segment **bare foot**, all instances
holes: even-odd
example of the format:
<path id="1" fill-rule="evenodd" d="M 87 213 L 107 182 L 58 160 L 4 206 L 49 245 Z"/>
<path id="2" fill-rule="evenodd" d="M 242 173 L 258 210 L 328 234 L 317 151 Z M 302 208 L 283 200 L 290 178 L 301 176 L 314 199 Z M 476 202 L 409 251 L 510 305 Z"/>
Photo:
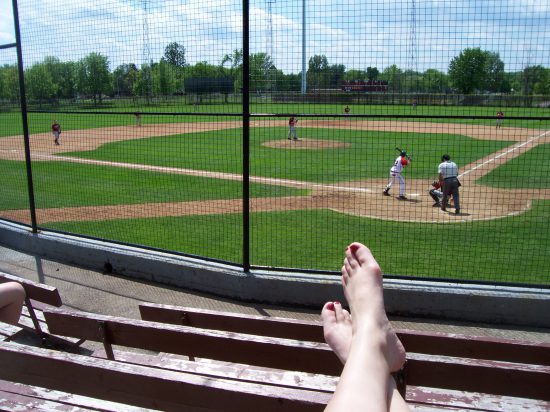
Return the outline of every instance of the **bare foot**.
<path id="1" fill-rule="evenodd" d="M 382 272 L 377 262 L 368 248 L 360 243 L 353 243 L 347 248 L 342 271 L 342 281 L 344 292 L 352 313 L 352 330 L 354 335 L 359 334 L 380 335 L 386 360 L 391 372 L 399 370 L 405 362 L 405 349 L 395 333 L 385 313 L 383 294 Z"/>
<path id="2" fill-rule="evenodd" d="M 327 302 L 324 306 L 321 313 L 321 317 L 323 324 L 324 339 L 343 364 L 346 362 L 349 354 L 352 338 L 352 321 L 351 316 L 347 310 L 343 309 L 340 302 Z"/>

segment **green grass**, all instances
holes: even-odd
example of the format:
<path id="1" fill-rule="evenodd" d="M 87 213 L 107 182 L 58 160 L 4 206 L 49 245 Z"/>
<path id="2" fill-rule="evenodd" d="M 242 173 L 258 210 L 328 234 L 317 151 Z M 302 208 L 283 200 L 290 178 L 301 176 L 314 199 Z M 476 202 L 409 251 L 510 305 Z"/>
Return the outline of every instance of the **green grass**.
<path id="1" fill-rule="evenodd" d="M 33 180 L 35 191 L 36 207 L 43 208 L 124 204 L 137 204 L 141 203 L 223 199 L 237 199 L 242 197 L 242 182 L 199 177 L 167 174 L 119 168 L 58 162 L 33 162 Z M 0 198 L 0 210 L 8 210 L 28 208 L 28 199 L 25 167 L 24 162 L 0 160 L 0 174 L 2 178 L 3 194 Z M 301 195 L 308 191 L 269 185 L 251 184 L 251 197 L 269 197 Z"/>
<path id="2" fill-rule="evenodd" d="M 191 105 L 178 104 L 142 107 L 125 103 L 106 105 L 96 108 L 82 109 L 76 105 L 58 108 L 64 111 L 89 111 L 89 114 L 28 113 L 29 133 L 49 132 L 53 118 L 58 119 L 64 130 L 82 129 L 128 125 L 134 125 L 134 117 L 132 113 L 139 110 L 145 113 L 166 112 L 195 112 Z M 384 115 L 447 116 L 494 116 L 499 107 L 443 106 L 419 106 L 414 110 L 408 105 L 350 105 L 353 114 Z M 252 114 L 257 113 L 284 114 L 292 113 L 301 114 L 342 114 L 343 104 L 252 103 L 250 109 Z M 239 120 L 228 116 L 205 115 L 207 116 L 143 115 L 142 124 Z M 22 125 L 21 114 L 15 110 L 10 112 L 0 112 L 0 136 L 22 135 Z M 506 117 L 550 117 L 550 108 L 531 108 L 511 107 L 504 109 Z M 199 105 L 196 113 L 242 113 L 242 106 L 238 104 Z M 505 118 L 504 127 L 510 126 L 532 128 L 550 128 L 550 120 L 542 121 L 533 121 L 511 120 Z M 414 121 L 463 123 L 493 125 L 495 120 L 471 119 L 431 119 L 415 119 Z M 129 115 L 95 114 L 99 111 L 113 111 L 128 112 Z"/>
<path id="3" fill-rule="evenodd" d="M 505 164 L 500 166 L 478 180 L 478 182 L 485 185 L 499 188 L 514 189 L 550 189 L 550 144 L 542 144 L 534 147 L 527 152 L 509 161 Z"/>
<path id="4" fill-rule="evenodd" d="M 301 137 L 339 141 L 352 144 L 349 148 L 314 150 L 294 150 L 264 147 L 261 143 L 276 139 L 286 141 L 287 128 L 252 128 L 251 133 L 251 150 L 250 169 L 252 175 L 275 178 L 294 179 L 315 182 L 333 182 L 386 177 L 397 154 L 395 146 L 404 147 L 414 156 L 412 166 L 405 171 L 406 178 L 419 178 L 434 179 L 441 155 L 448 152 L 459 165 L 467 164 L 514 143 L 501 141 L 479 140 L 459 135 L 431 134 L 303 128 L 299 132 Z M 241 148 L 240 129 L 227 130 L 150 138 L 110 143 L 92 151 L 69 153 L 64 155 L 93 159 L 234 173 L 241 173 Z"/>
<path id="5" fill-rule="evenodd" d="M 252 265 L 301 268 L 338 271 L 341 266 L 345 246 L 352 241 L 361 241 L 371 247 L 385 273 L 433 278 L 458 279 L 477 281 L 496 281 L 532 284 L 550 284 L 550 225 L 541 226 L 539 222 L 547 220 L 550 215 L 550 201 L 536 201 L 533 209 L 523 215 L 496 220 L 461 224 L 421 224 L 386 221 L 349 216 L 326 210 L 263 213 L 253 213 L 251 217 L 251 261 Z M 241 215 L 227 215 L 199 216 L 83 222 L 56 223 L 47 226 L 55 229 L 115 240 L 212 257 L 237 263 L 241 262 Z M 170 229 L 179 236 L 167 238 L 166 231 Z M 502 253 L 511 249 L 514 253 Z"/>

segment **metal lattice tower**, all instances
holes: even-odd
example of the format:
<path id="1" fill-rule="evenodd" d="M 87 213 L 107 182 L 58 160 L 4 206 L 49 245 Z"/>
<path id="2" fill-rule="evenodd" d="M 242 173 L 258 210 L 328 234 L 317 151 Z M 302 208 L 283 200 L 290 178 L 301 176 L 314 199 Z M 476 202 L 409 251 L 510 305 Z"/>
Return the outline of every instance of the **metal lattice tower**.
<path id="1" fill-rule="evenodd" d="M 269 56 L 273 59 L 273 22 L 272 7 L 276 0 L 266 0 L 267 8 L 267 24 L 266 51 Z"/>
<path id="2" fill-rule="evenodd" d="M 418 54 L 417 42 L 416 31 L 416 0 L 411 0 L 410 4 L 409 13 L 409 35 L 408 54 L 407 56 L 409 61 L 408 63 L 408 67 L 411 72 L 411 79 L 418 70 L 417 64 Z M 411 84 L 412 87 L 412 81 Z"/>
<path id="3" fill-rule="evenodd" d="M 150 98 L 152 93 L 152 76 L 151 69 L 152 63 L 150 53 L 150 40 L 149 33 L 148 14 L 149 0 L 142 0 L 143 19 L 142 20 L 142 68 L 143 80 L 145 87 L 145 93 L 148 102 Z"/>
<path id="4" fill-rule="evenodd" d="M 266 52 L 272 62 L 274 62 L 273 51 L 273 46 L 274 42 L 273 35 L 273 22 L 272 7 L 276 0 L 266 0 L 267 10 L 267 21 L 266 28 L 267 26 L 266 45 Z M 266 68 L 267 71 L 266 76 L 266 80 L 269 86 L 268 89 L 273 92 L 274 86 L 274 80 L 272 77 L 272 72 L 271 68 Z"/>

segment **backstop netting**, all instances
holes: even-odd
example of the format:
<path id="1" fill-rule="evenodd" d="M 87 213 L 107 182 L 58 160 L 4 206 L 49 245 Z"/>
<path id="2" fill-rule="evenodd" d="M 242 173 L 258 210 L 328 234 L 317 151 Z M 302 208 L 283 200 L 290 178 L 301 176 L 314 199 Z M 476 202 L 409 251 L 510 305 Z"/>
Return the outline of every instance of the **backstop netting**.
<path id="1" fill-rule="evenodd" d="M 346 245 L 355 240 L 369 245 L 387 275 L 414 278 L 550 286 L 550 23 L 550 8 L 546 0 L 495 3 L 489 0 L 455 1 L 362 1 L 318 2 L 278 0 L 234 1 L 98 1 L 91 4 L 61 0 L 57 2 L 18 1 L 26 108 L 21 112 L 15 48 L 0 48 L 0 167 L 2 174 L 1 218 L 41 228 L 232 263 L 245 267 L 338 273 Z M 27 119 L 30 162 L 26 162 L 22 118 Z M 5 43 L 16 42 L 7 33 Z"/>

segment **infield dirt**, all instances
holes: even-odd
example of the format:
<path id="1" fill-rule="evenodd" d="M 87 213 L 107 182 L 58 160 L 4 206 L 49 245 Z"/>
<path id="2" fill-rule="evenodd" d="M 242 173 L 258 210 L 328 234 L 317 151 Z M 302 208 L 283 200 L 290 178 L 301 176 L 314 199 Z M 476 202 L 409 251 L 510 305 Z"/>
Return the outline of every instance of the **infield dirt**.
<path id="1" fill-rule="evenodd" d="M 441 222 L 456 223 L 466 221 L 495 219 L 519 214 L 531 209 L 533 199 L 550 199 L 550 189 L 497 189 L 477 184 L 479 178 L 499 166 L 540 144 L 550 142 L 550 133 L 535 129 L 513 128 L 447 123 L 431 123 L 392 121 L 302 120 L 301 127 L 333 128 L 353 130 L 371 130 L 464 135 L 477 139 L 511 141 L 516 143 L 468 165 L 460 165 L 461 177 L 461 214 L 455 215 L 451 207 L 448 214 L 432 206 L 433 201 L 428 194 L 430 181 L 406 179 L 408 200 L 402 201 L 393 196 L 381 196 L 388 179 L 371 179 L 324 184 L 276 178 L 250 177 L 251 182 L 307 189 L 311 191 L 309 196 L 250 199 L 251 212 L 310 209 L 328 209 L 352 215 L 389 220 L 432 223 Z M 61 153 L 96 149 L 105 143 L 159 136 L 238 128 L 243 125 L 239 122 L 204 122 L 145 125 L 140 127 L 126 126 L 67 131 L 62 133 L 60 146 L 55 146 L 50 132 L 30 135 L 31 157 L 34 161 L 43 160 L 94 164 L 159 172 L 200 176 L 237 181 L 243 178 L 239 175 L 198 170 L 182 169 L 92 160 L 57 155 Z M 84 221 L 152 217 L 239 213 L 242 209 L 242 200 L 221 200 L 42 209 L 36 210 L 39 223 L 62 221 Z M 305 138 L 296 142 L 283 138 L 266 142 L 265 146 L 289 150 L 329 150 L 350 145 L 349 143 Z M 24 160 L 24 149 L 22 136 L 0 138 L 0 159 Z M 30 224 L 29 210 L 0 211 L 2 217 Z M 252 122 L 251 127 L 286 127 L 286 121 Z"/>

